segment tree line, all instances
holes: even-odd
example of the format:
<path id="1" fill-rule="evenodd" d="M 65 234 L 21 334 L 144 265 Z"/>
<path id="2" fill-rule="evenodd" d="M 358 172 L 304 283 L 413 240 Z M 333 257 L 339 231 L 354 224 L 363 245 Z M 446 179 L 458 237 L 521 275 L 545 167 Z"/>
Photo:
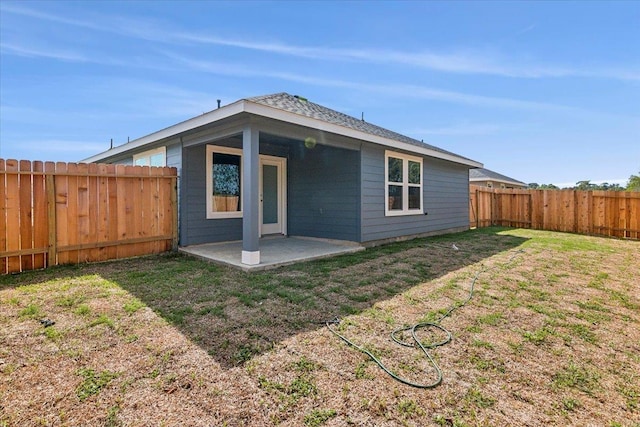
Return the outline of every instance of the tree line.
<path id="1" fill-rule="evenodd" d="M 631 175 L 626 186 L 622 186 L 619 184 L 608 184 L 610 183 L 595 184 L 588 180 L 578 181 L 573 187 L 565 187 L 565 189 L 580 190 L 584 190 L 588 191 L 590 190 L 613 191 L 640 191 L 640 171 L 638 175 Z M 529 183 L 527 188 L 534 189 L 560 189 L 559 187 L 553 184 L 547 184 Z"/>

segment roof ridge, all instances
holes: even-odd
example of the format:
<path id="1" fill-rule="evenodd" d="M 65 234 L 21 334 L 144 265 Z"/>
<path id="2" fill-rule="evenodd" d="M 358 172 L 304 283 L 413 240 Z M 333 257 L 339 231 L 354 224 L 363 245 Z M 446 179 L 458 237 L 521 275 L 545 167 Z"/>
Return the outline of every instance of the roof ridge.
<path id="1" fill-rule="evenodd" d="M 307 98 L 297 95 L 292 95 L 286 92 L 280 92 L 271 94 L 247 98 L 245 100 L 257 103 L 304 116 L 317 119 L 367 133 L 375 136 L 379 136 L 396 141 L 410 144 L 416 146 L 430 149 L 441 153 L 455 156 L 467 160 L 472 160 L 465 157 L 418 140 L 402 134 L 377 125 L 311 101 Z"/>

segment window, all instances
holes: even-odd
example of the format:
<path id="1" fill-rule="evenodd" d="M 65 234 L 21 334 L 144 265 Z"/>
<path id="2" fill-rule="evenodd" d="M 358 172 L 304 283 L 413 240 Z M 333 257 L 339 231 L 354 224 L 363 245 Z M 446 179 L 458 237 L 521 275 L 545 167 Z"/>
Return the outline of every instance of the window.
<path id="1" fill-rule="evenodd" d="M 166 147 L 159 147 L 159 148 L 147 151 L 137 154 L 133 155 L 133 162 L 135 166 L 159 166 L 163 167 L 166 166 Z"/>
<path id="2" fill-rule="evenodd" d="M 242 192 L 242 159 L 241 150 L 230 148 L 214 146 L 207 146 L 206 174 L 207 178 L 206 192 L 207 208 L 207 218 L 211 219 L 218 218 L 242 218 L 242 202 L 241 198 Z"/>
<path id="3" fill-rule="evenodd" d="M 385 209 L 385 216 L 401 215 L 422 214 L 422 188 L 423 184 L 422 175 L 422 168 L 423 162 L 421 158 L 415 157 L 393 152 L 385 151 L 385 172 L 386 176 L 385 185 L 385 196 L 386 200 Z"/>

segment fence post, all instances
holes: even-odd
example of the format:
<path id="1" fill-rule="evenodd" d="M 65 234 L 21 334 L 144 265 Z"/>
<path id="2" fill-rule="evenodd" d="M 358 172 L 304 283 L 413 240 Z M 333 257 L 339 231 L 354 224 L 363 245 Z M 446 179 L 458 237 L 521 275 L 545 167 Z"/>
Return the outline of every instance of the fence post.
<path id="1" fill-rule="evenodd" d="M 579 231 L 578 225 L 579 219 L 579 213 L 578 194 L 578 190 L 573 190 L 573 223 L 572 232 L 574 233 L 578 233 Z"/>
<path id="2" fill-rule="evenodd" d="M 528 194 L 529 202 L 528 216 L 529 224 L 529 228 L 532 229 L 534 228 L 533 223 L 533 196 L 530 190 Z"/>
<path id="3" fill-rule="evenodd" d="M 625 228 L 627 230 L 624 237 L 627 238 L 632 238 L 632 222 L 631 211 L 632 209 L 631 194 L 627 192 L 625 194 L 625 207 L 626 211 Z M 637 239 L 637 234 L 636 237 Z"/>
<path id="4" fill-rule="evenodd" d="M 589 208 L 589 212 L 586 214 L 588 215 L 587 220 L 589 223 L 589 236 L 593 236 L 593 191 L 589 191 L 587 195 L 587 205 Z"/>
<path id="5" fill-rule="evenodd" d="M 178 246 L 178 213 L 177 190 L 177 176 L 173 176 L 171 179 L 172 184 L 171 201 L 173 218 L 172 219 L 172 250 L 177 252 Z"/>
<path id="6" fill-rule="evenodd" d="M 57 265 L 57 239 L 56 216 L 55 175 L 48 173 L 45 176 L 45 180 L 47 200 L 48 237 L 48 250 L 46 266 Z"/>
<path id="7" fill-rule="evenodd" d="M 496 222 L 494 218 L 494 214 L 495 208 L 497 204 L 497 194 L 496 194 L 494 189 L 492 189 L 491 192 L 491 200 L 490 217 L 491 225 L 494 226 L 496 225 Z"/>
<path id="8" fill-rule="evenodd" d="M 480 228 L 479 209 L 479 196 L 480 192 L 479 189 L 477 189 L 475 190 L 476 194 L 476 229 Z"/>

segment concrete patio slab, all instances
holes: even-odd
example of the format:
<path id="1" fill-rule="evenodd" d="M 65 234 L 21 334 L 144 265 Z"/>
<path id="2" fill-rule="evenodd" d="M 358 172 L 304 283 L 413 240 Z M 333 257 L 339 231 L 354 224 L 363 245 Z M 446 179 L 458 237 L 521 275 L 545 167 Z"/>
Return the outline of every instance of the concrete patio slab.
<path id="1" fill-rule="evenodd" d="M 247 265 L 241 263 L 242 241 L 193 245 L 179 248 L 180 251 L 212 262 L 239 268 L 245 271 L 260 271 L 303 261 L 307 261 L 360 251 L 365 249 L 362 245 L 352 242 L 301 237 L 267 237 L 260 239 L 261 262 L 257 265 Z"/>

